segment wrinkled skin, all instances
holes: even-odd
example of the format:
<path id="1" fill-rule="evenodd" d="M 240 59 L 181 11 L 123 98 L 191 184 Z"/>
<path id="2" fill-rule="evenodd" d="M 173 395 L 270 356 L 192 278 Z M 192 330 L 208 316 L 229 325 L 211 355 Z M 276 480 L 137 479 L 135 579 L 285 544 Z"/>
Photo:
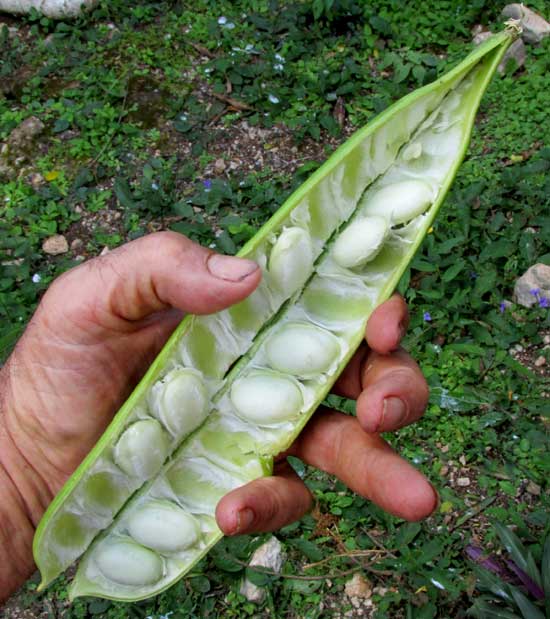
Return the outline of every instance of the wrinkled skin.
<path id="1" fill-rule="evenodd" d="M 31 551 L 32 534 L 46 507 L 104 431 L 112 417 L 134 387 L 185 313 L 213 313 L 241 300 L 254 291 L 262 276 L 256 264 L 247 260 L 217 255 L 180 235 L 166 232 L 147 236 L 66 272 L 49 287 L 30 323 L 0 375 L 0 600 L 7 597 L 34 569 Z M 338 381 L 335 392 L 357 400 L 357 418 L 324 409 L 317 412 L 288 453 L 339 478 L 352 489 L 399 517 L 414 521 L 430 515 L 437 503 L 437 494 L 423 475 L 396 454 L 378 433 L 395 430 L 419 419 L 427 403 L 428 389 L 417 364 L 398 346 L 408 323 L 406 304 L 396 295 L 375 310 L 367 325 L 365 342 Z M 278 460 L 273 477 L 257 480 L 228 494 L 218 504 L 216 515 L 220 528 L 228 535 L 274 530 L 303 516 L 313 504 L 309 491 L 286 462 L 284 453 Z"/>

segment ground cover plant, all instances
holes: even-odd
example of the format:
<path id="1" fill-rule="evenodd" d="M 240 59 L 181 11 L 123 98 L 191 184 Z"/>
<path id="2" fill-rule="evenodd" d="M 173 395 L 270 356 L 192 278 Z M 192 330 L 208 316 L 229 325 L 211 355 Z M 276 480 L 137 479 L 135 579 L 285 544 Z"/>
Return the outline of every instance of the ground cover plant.
<path id="1" fill-rule="evenodd" d="M 36 14 L 24 19 L 0 18 L 0 140 L 5 141 L 24 120 L 35 116 L 44 125 L 31 147 L 19 151 L 19 173 L 4 173 L 0 187 L 0 350 L 6 356 L 51 278 L 79 261 L 150 231 L 171 228 L 222 251 L 233 254 L 318 164 L 349 134 L 402 95 L 436 77 L 466 54 L 475 24 L 498 29 L 499 2 L 430 0 L 420 12 L 414 4 L 388 0 L 375 3 L 329 0 L 310 2 L 124 2 L 113 0 L 74 22 L 52 22 Z M 368 616 L 400 618 L 465 617 L 476 589 L 475 565 L 465 555 L 468 543 L 496 553 L 502 547 L 492 521 L 511 526 L 540 566 L 544 540 L 550 531 L 548 483 L 550 456 L 547 365 L 535 366 L 532 359 L 548 355 L 543 336 L 550 334 L 549 310 L 543 302 L 528 310 L 508 305 L 516 278 L 535 262 L 550 264 L 550 240 L 549 39 L 529 49 L 525 67 L 517 71 L 512 62 L 503 76 L 495 79 L 482 103 L 470 150 L 438 219 L 399 287 L 411 305 L 411 329 L 405 344 L 421 364 L 431 386 L 431 403 L 423 421 L 393 437 L 393 444 L 428 474 L 442 496 L 438 512 L 424 524 L 407 524 L 386 515 L 333 480 L 294 462 L 318 499 L 313 513 L 278 533 L 288 557 L 281 576 L 257 571 L 250 576 L 268 589 L 265 603 L 254 606 L 238 593 L 248 557 L 264 537 L 225 540 L 184 581 L 156 599 L 131 605 L 84 599 L 67 606 L 65 577 L 38 596 L 34 579 L 5 607 L 5 615 L 139 617 L 309 617 Z M 370 582 L 371 594 L 364 598 L 346 596 L 343 585 L 357 572 Z M 57 257 L 43 253 L 42 242 L 56 232 L 65 235 L 71 249 Z M 549 17 L 550 4 L 539 0 L 530 5 Z M 336 401 L 337 405 L 351 411 L 351 403 Z"/>

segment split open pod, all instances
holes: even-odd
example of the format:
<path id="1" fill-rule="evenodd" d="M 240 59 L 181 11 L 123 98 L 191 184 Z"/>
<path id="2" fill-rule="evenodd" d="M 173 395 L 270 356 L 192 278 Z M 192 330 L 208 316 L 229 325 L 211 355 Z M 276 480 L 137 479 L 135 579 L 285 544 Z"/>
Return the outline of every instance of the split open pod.
<path id="1" fill-rule="evenodd" d="M 345 142 L 285 203 L 238 254 L 262 266 L 263 282 L 249 298 L 230 309 L 208 316 L 186 316 L 100 440 L 49 507 L 36 532 L 33 554 L 42 575 L 41 589 L 83 554 L 69 596 L 89 595 L 131 601 L 158 594 L 182 577 L 222 536 L 214 517 L 216 504 L 225 493 L 257 477 L 270 474 L 274 455 L 289 447 L 327 393 L 363 339 L 366 322 L 373 309 L 389 297 L 429 229 L 465 154 L 479 101 L 514 35 L 512 28 L 487 40 L 461 63 L 435 82 L 404 97 Z"/>

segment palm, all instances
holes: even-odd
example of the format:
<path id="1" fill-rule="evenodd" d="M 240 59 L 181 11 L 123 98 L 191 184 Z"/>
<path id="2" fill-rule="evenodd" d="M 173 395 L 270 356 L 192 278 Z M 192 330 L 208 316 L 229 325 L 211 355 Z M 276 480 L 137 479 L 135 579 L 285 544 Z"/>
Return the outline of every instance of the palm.
<path id="1" fill-rule="evenodd" d="M 16 351 L 12 364 L 21 365 L 33 380 L 31 384 L 36 387 L 25 394 L 26 402 L 33 402 L 29 408 L 32 415 L 25 418 L 26 430 L 38 437 L 37 449 L 59 475 L 59 479 L 51 479 L 47 482 L 54 490 L 58 489 L 81 461 L 105 429 L 113 414 L 129 394 L 176 323 L 172 314 L 168 314 L 146 324 L 141 321 L 134 323 L 120 319 L 113 321 L 111 316 L 106 320 L 93 315 L 93 308 L 85 305 L 74 309 L 70 304 L 52 315 L 57 315 L 53 331 L 47 319 L 63 297 L 59 294 L 56 298 L 46 297 L 18 348 L 25 351 L 23 360 Z"/>

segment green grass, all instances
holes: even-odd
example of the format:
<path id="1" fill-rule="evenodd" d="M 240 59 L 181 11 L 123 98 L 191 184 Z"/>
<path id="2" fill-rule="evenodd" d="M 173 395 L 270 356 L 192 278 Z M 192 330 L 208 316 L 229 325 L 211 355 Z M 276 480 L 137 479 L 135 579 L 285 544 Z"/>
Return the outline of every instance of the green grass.
<path id="1" fill-rule="evenodd" d="M 170 227 L 227 253 L 234 253 L 344 137 L 339 120 L 344 109 L 347 127 L 358 127 L 407 92 L 435 78 L 470 50 L 471 28 L 478 23 L 498 29 L 499 8 L 491 1 L 430 0 L 419 10 L 416 3 L 319 0 L 312 2 L 125 2 L 113 0 L 74 22 L 53 22 L 35 14 L 18 22 L 19 34 L 13 38 L 0 26 L 0 83 L 17 76 L 0 97 L 0 141 L 31 114 L 47 126 L 23 173 L 0 185 L 0 351 L 7 354 L 51 279 L 75 263 L 76 252 L 50 259 L 41 252 L 41 241 L 57 232 L 85 240 L 78 253 L 88 256 L 154 229 Z M 512 526 L 540 560 L 539 539 L 550 530 L 548 482 L 550 466 L 548 383 L 510 357 L 511 345 L 541 345 L 541 331 L 550 329 L 548 309 L 499 309 L 502 301 L 511 297 L 515 280 L 535 261 L 550 263 L 550 71 L 550 39 L 529 49 L 525 69 L 495 79 L 483 101 L 468 156 L 435 225 L 400 286 L 410 305 L 412 320 L 406 344 L 422 366 L 433 392 L 424 420 L 392 438 L 393 444 L 430 476 L 442 495 L 441 511 L 424 524 L 407 524 L 388 516 L 335 481 L 294 462 L 317 498 L 319 510 L 278 533 L 289 557 L 281 577 L 257 573 L 254 578 L 268 587 L 265 605 L 253 606 L 237 593 L 243 565 L 262 537 L 223 541 L 187 579 L 154 600 L 131 605 L 81 599 L 67 609 L 64 576 L 45 593 L 35 597 L 33 581 L 27 585 L 20 604 L 57 610 L 70 619 L 99 615 L 108 619 L 170 615 L 171 619 L 187 617 L 332 617 L 331 600 L 343 611 L 351 607 L 342 590 L 350 570 L 360 570 L 386 593 L 374 593 L 378 617 L 417 619 L 465 616 L 475 577 L 463 551 L 473 532 L 491 545 L 496 536 L 487 525 L 492 518 Z M 267 167 L 214 172 L 213 161 L 225 155 L 219 144 L 233 135 L 244 119 L 253 130 L 279 128 L 296 148 L 295 162 L 281 169 Z M 454 488 L 440 472 L 448 467 L 465 467 L 473 482 L 468 488 Z M 336 554 L 384 548 L 376 563 Z M 540 485 L 543 493 L 534 499 L 521 491 L 528 479 Z M 268 155 L 276 145 L 258 139 L 254 145 Z M 542 0 L 530 4 L 548 16 L 550 3 Z M 87 221 L 98 222 L 93 233 L 84 232 Z"/>

